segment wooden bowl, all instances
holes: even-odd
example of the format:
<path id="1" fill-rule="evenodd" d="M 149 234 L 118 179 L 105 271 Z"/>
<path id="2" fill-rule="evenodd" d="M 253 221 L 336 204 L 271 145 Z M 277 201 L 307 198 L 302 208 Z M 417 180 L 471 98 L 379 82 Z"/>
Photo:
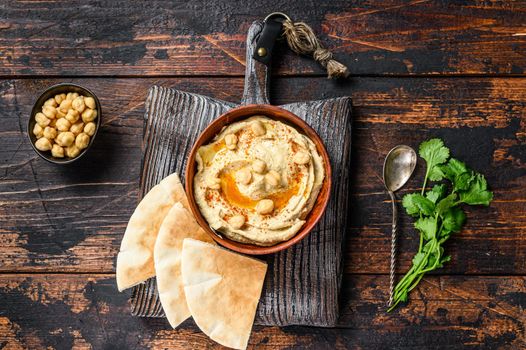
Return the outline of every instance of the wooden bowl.
<path id="1" fill-rule="evenodd" d="M 230 249 L 244 254 L 259 255 L 274 253 L 285 249 L 299 242 L 309 234 L 324 213 L 329 199 L 331 187 L 331 170 L 329 157 L 322 141 L 315 131 L 299 117 L 288 111 L 278 107 L 269 105 L 247 105 L 230 110 L 213 121 L 199 136 L 190 153 L 187 163 L 185 178 L 186 186 L 190 208 L 200 226 L 219 244 Z M 260 246 L 242 243 L 228 239 L 227 237 L 211 229 L 208 223 L 201 213 L 194 196 L 194 177 L 197 170 L 196 159 L 197 150 L 202 146 L 208 144 L 227 125 L 255 115 L 263 115 L 292 126 L 303 134 L 309 137 L 316 145 L 318 151 L 323 159 L 325 168 L 325 178 L 314 206 L 306 218 L 306 222 L 295 236 L 288 240 L 272 246 Z"/>
<path id="2" fill-rule="evenodd" d="M 27 134 L 30 142 L 35 152 L 41 157 L 47 161 L 54 164 L 69 164 L 81 158 L 88 150 L 92 145 L 97 134 L 101 122 L 102 114 L 101 105 L 96 95 L 88 89 L 79 85 L 71 83 L 61 83 L 50 87 L 43 92 L 37 99 L 33 107 L 28 123 L 28 127 Z M 57 158 L 52 156 L 50 151 L 43 152 L 37 149 L 35 145 L 37 138 L 33 133 L 33 129 L 36 123 L 35 116 L 38 112 L 41 112 L 44 102 L 55 95 L 69 92 L 76 92 L 84 96 L 93 97 L 96 103 L 97 117 L 95 120 L 96 128 L 94 135 L 90 137 L 90 142 L 88 146 L 79 153 L 80 154 L 73 158 L 63 157 L 65 158 Z"/>

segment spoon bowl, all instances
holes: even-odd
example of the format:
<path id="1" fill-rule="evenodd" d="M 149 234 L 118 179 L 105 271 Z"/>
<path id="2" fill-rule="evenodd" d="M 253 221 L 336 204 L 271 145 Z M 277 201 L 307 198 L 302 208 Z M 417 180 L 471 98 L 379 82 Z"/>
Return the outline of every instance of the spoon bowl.
<path id="1" fill-rule="evenodd" d="M 415 168 L 417 160 L 416 152 L 410 147 L 405 145 L 398 145 L 391 150 L 386 157 L 383 169 L 383 178 L 385 186 L 389 191 L 395 192 L 401 188 L 410 178 Z"/>

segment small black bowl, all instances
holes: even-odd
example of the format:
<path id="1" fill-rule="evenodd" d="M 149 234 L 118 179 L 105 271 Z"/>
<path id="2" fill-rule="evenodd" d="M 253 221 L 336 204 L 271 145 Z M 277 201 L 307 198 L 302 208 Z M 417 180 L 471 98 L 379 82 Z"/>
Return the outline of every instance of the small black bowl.
<path id="1" fill-rule="evenodd" d="M 101 115 L 102 117 L 101 105 L 96 95 L 88 89 L 78 85 L 70 83 L 62 83 L 50 87 L 41 94 L 36 101 L 32 109 L 28 124 L 27 134 L 33 148 L 38 155 L 49 162 L 56 164 L 68 164 L 77 160 L 83 156 L 93 144 L 94 140 L 97 135 L 101 121 Z M 33 129 L 36 123 L 35 118 L 35 114 L 42 111 L 42 107 L 46 100 L 58 94 L 69 92 L 76 92 L 87 97 L 93 97 L 96 103 L 97 117 L 95 120 L 96 128 L 94 135 L 90 137 L 90 142 L 88 146 L 80 152 L 78 156 L 71 158 L 66 157 L 62 158 L 57 158 L 52 156 L 50 151 L 42 152 L 35 147 L 36 137 L 33 133 Z"/>

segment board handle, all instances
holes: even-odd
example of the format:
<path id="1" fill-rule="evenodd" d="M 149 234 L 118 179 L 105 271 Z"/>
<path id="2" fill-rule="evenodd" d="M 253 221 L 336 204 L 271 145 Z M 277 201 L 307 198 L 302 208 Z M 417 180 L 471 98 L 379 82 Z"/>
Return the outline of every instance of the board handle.
<path id="1" fill-rule="evenodd" d="M 269 104 L 269 93 L 270 67 L 262 63 L 257 61 L 253 58 L 257 45 L 257 41 L 263 29 L 264 25 L 263 21 L 255 21 L 250 27 L 247 35 L 246 52 L 246 70 L 243 97 L 241 103 L 242 105 L 255 104 Z"/>

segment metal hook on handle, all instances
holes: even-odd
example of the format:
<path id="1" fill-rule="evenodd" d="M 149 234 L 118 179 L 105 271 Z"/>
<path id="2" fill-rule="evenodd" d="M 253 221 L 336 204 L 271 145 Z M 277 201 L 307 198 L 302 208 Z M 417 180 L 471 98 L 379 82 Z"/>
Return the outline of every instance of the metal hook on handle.
<path id="1" fill-rule="evenodd" d="M 273 12 L 265 17 L 264 22 L 267 22 L 268 19 L 275 17 L 281 17 L 285 19 L 286 20 L 291 21 L 291 18 L 286 14 L 282 12 Z"/>

